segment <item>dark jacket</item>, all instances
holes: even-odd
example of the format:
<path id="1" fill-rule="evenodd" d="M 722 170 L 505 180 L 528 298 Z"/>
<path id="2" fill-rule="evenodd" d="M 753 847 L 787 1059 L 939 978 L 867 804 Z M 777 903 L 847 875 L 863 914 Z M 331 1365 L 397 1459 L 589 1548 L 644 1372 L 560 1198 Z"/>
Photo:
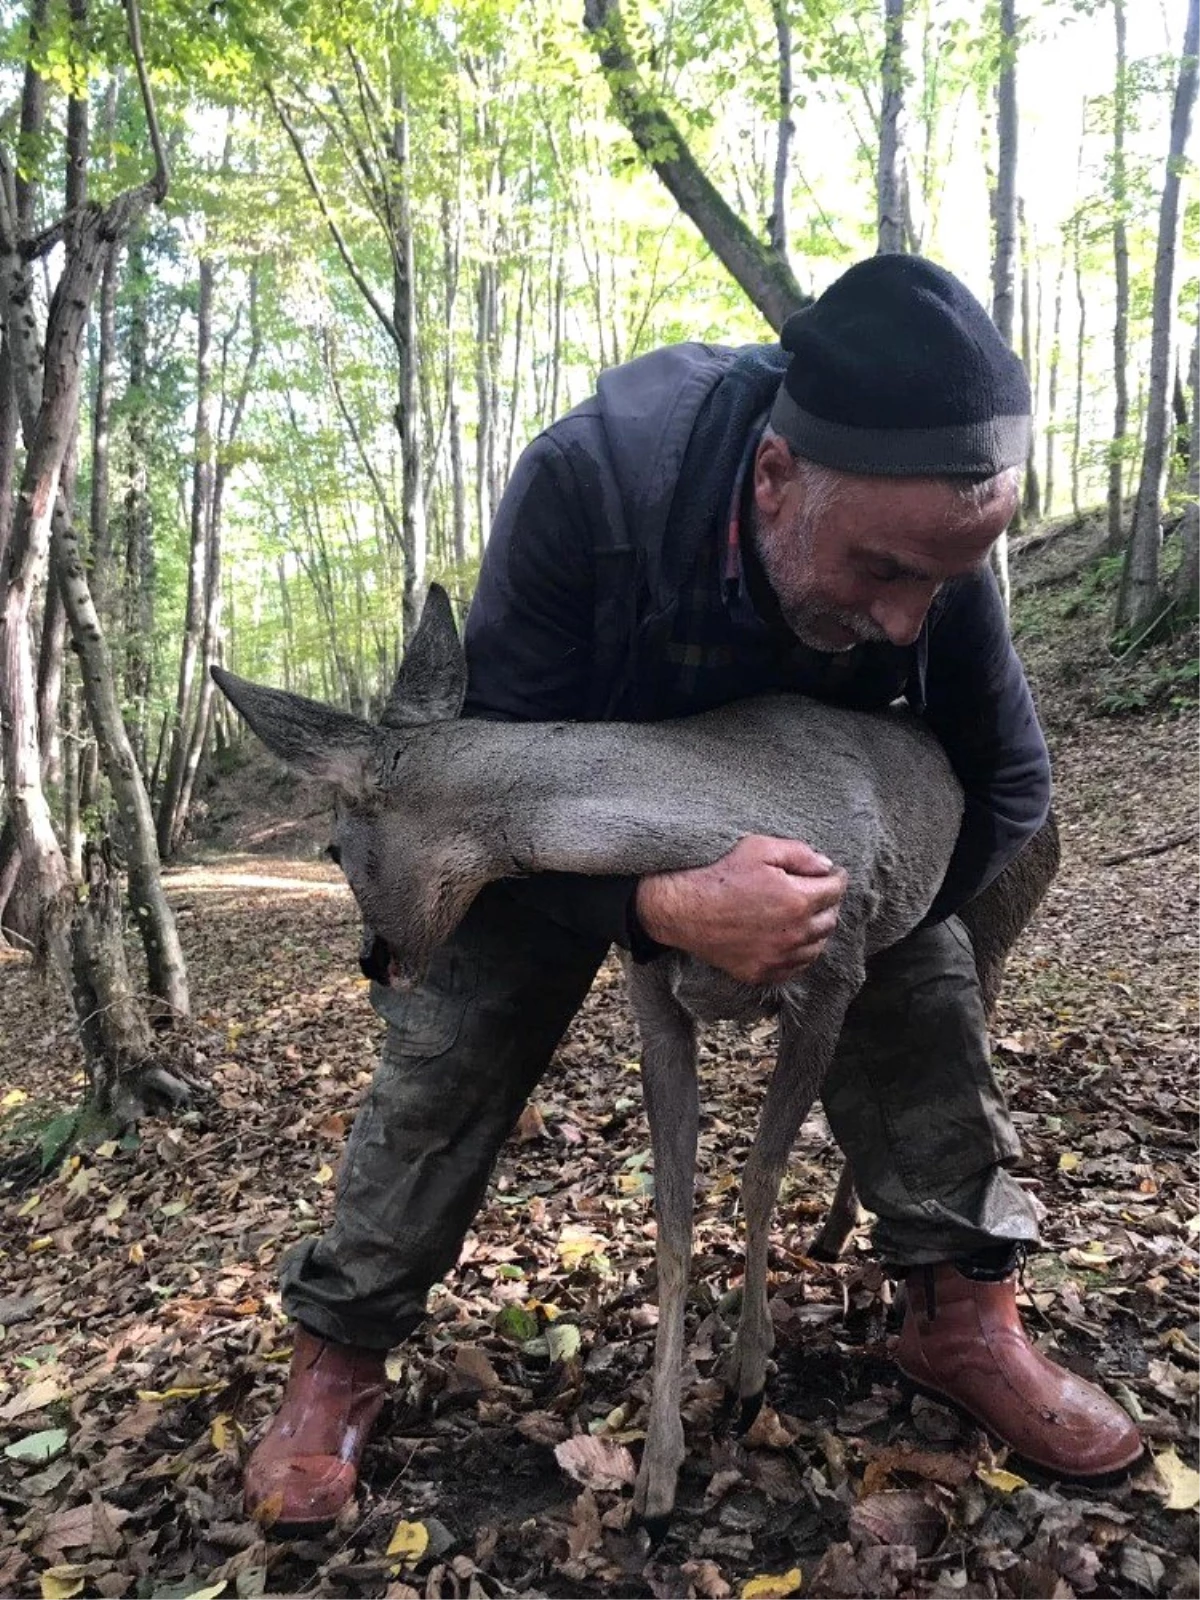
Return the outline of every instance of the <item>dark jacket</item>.
<path id="1" fill-rule="evenodd" d="M 787 358 L 778 345 L 730 349 L 689 343 L 661 350 L 602 374 L 595 395 L 537 437 L 521 456 L 497 513 L 464 635 L 469 668 L 467 714 L 502 719 L 641 720 L 707 708 L 713 698 L 699 687 L 690 703 L 664 675 L 663 664 L 681 628 L 680 607 L 721 582 L 721 563 L 737 475 L 779 384 Z M 721 679 L 724 700 L 782 688 L 861 707 L 884 706 L 901 694 L 924 717 L 943 745 L 965 791 L 967 813 L 932 920 L 949 915 L 987 885 L 1045 820 L 1051 794 L 1047 752 L 992 574 L 982 571 L 941 591 L 914 646 L 864 645 L 835 658 L 780 641 L 765 620 L 748 634 L 728 624 L 738 669 Z M 529 886 L 549 914 L 570 925 L 625 944 L 633 880 L 564 878 Z"/>

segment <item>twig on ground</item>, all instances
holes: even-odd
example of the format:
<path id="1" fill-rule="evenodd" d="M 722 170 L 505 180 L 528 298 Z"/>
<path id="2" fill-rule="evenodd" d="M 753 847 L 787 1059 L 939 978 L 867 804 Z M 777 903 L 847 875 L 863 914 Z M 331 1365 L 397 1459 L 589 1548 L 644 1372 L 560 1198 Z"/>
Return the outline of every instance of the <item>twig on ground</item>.
<path id="1" fill-rule="evenodd" d="M 1136 847 L 1101 859 L 1099 864 L 1103 866 L 1112 866 L 1133 860 L 1155 856 L 1190 842 L 1200 834 L 1200 827 L 1192 826 L 1154 844 Z"/>

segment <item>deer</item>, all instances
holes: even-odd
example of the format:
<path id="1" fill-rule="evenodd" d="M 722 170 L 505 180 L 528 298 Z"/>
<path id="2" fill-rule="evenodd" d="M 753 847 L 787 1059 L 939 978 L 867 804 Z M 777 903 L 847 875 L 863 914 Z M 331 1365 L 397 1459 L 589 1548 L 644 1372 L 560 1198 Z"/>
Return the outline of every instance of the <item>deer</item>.
<path id="1" fill-rule="evenodd" d="M 855 712 L 794 695 L 764 696 L 664 722 L 497 722 L 463 717 L 467 663 L 447 592 L 433 584 L 379 723 L 212 668 L 213 678 L 261 741 L 286 765 L 333 785 L 336 804 L 332 849 L 363 915 L 367 937 L 386 943 L 394 982 L 418 983 L 434 949 L 451 935 L 476 895 L 491 881 L 548 871 L 642 875 L 710 865 L 752 832 L 802 840 L 843 868 L 847 880 L 836 929 L 816 962 L 786 982 L 757 988 L 675 950 L 641 965 L 625 962 L 630 1002 L 642 1040 L 641 1078 L 654 1156 L 659 1311 L 646 1439 L 635 1486 L 633 1508 L 654 1539 L 662 1536 L 673 1513 L 685 1446 L 680 1409 L 685 1302 L 690 1268 L 698 1129 L 697 1024 L 777 1018 L 777 1053 L 741 1185 L 745 1224 L 745 1272 L 740 1317 L 724 1374 L 727 1391 L 749 1422 L 761 1403 L 774 1339 L 768 1304 L 768 1229 L 790 1151 L 832 1061 L 846 1010 L 865 980 L 869 960 L 919 926 L 940 887 L 959 831 L 964 799 L 947 757 L 931 732 L 909 711 Z M 993 886 L 982 939 L 981 979 L 993 1001 L 1008 950 L 1054 874 L 1058 835 L 1048 835 L 1023 872 Z M 819 1247 L 836 1255 L 858 1209 L 848 1168 Z"/>

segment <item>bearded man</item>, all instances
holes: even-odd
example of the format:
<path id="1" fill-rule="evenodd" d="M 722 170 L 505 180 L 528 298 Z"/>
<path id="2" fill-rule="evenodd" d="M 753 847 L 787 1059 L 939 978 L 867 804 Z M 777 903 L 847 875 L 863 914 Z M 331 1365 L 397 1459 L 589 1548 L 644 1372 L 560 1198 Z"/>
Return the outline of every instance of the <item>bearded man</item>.
<path id="1" fill-rule="evenodd" d="M 1058 1475 L 1094 1480 L 1128 1467 L 1142 1452 L 1136 1427 L 1117 1404 L 1031 1347 L 1015 1306 L 1015 1268 L 1038 1234 L 1032 1201 L 1010 1170 L 1020 1146 L 988 1060 L 987 1032 L 969 936 L 955 913 L 994 880 L 1045 821 L 1051 796 L 1048 754 L 988 560 L 1014 512 L 1031 429 L 1027 377 L 979 304 L 953 275 L 920 258 L 886 254 L 857 264 L 784 327 L 780 343 L 737 349 L 685 343 L 602 374 L 594 396 L 543 432 L 522 454 L 497 515 L 465 631 L 469 716 L 524 720 L 676 718 L 760 693 L 790 691 L 868 710 L 904 698 L 941 741 L 966 795 L 962 827 L 944 883 L 922 927 L 876 959 L 848 1018 L 822 1100 L 865 1203 L 877 1217 L 875 1244 L 909 1291 L 896 1360 L 908 1377 L 963 1407 L 1023 1457 Z M 283 1301 L 298 1328 L 286 1397 L 246 1472 L 247 1505 L 293 1527 L 329 1522 L 353 1495 L 360 1456 L 384 1397 L 384 1354 L 418 1326 L 430 1285 L 453 1266 L 498 1152 L 614 941 L 644 961 L 673 946 L 752 984 L 782 982 L 817 959 L 835 926 L 845 877 L 802 841 L 749 837 L 711 868 L 625 880 L 551 875 L 488 887 L 411 993 L 373 983 L 371 1003 L 388 1024 L 380 1068 L 350 1136 L 330 1232 L 302 1242 L 284 1264 Z"/>

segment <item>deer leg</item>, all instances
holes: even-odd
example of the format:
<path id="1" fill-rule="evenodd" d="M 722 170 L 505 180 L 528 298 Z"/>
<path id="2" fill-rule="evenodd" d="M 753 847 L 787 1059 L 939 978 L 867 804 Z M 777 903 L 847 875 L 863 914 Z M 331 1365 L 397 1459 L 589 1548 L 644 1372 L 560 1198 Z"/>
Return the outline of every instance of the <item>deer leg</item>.
<path id="1" fill-rule="evenodd" d="M 863 1219 L 863 1210 L 860 1204 L 853 1173 L 848 1160 L 844 1159 L 834 1197 L 822 1227 L 805 1252 L 813 1260 L 832 1262 L 840 1257 L 851 1234 Z"/>
<path id="2" fill-rule="evenodd" d="M 761 1405 L 768 1359 L 775 1342 L 767 1301 L 767 1263 L 770 1221 L 787 1161 L 800 1126 L 815 1100 L 835 1048 L 849 996 L 832 988 L 811 992 L 806 990 L 799 1014 L 786 1005 L 781 1015 L 780 1040 L 775 1069 L 767 1091 L 759 1124 L 743 1177 L 742 1194 L 746 1225 L 745 1277 L 740 1321 L 724 1377 L 728 1391 L 740 1401 L 742 1426 L 749 1426 Z"/>
<path id="3" fill-rule="evenodd" d="M 641 1074 L 654 1157 L 659 1319 L 657 1327 L 651 1403 L 646 1442 L 635 1488 L 634 1507 L 655 1542 L 662 1540 L 674 1508 L 678 1476 L 685 1452 L 680 1408 L 685 1302 L 691 1256 L 698 1113 L 695 1028 L 691 1018 L 671 994 L 664 975 L 650 966 L 629 971 L 629 989 L 643 1044 Z"/>

